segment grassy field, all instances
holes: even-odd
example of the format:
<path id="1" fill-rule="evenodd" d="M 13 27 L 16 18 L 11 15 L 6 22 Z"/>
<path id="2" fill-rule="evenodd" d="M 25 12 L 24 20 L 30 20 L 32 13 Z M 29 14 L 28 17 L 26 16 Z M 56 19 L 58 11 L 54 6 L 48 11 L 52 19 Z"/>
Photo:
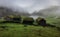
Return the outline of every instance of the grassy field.
<path id="1" fill-rule="evenodd" d="M 48 27 L 36 26 L 29 26 L 29 25 L 26 27 L 23 26 L 25 25 L 19 24 L 8 23 L 6 24 L 0 24 L 0 26 L 6 26 L 6 28 L 0 28 L 0 37 L 60 37 L 60 31 L 57 30 L 57 28 Z"/>
<path id="2" fill-rule="evenodd" d="M 47 22 L 48 23 L 52 25 L 54 25 L 58 27 L 60 27 L 60 19 L 52 18 L 46 18 Z"/>
<path id="3" fill-rule="evenodd" d="M 29 25 L 26 27 L 25 28 L 23 24 L 10 23 L 1 23 L 0 26 L 0 37 L 60 37 L 60 30 L 59 30 L 55 27 L 47 27 L 37 26 Z M 48 21 L 46 22 L 57 26 L 58 27 L 60 27 L 59 23 L 60 25 L 59 21 L 60 19 L 45 19 Z M 1 26 L 7 26 L 5 28 L 1 28 Z"/>

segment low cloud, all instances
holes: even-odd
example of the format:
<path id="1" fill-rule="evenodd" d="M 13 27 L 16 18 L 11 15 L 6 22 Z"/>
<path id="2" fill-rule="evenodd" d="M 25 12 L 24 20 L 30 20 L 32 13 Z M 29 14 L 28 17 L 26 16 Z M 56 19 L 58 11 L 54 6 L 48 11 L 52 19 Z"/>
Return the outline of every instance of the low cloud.
<path id="1" fill-rule="evenodd" d="M 60 6 L 60 0 L 0 0 L 0 6 L 6 6 L 6 7 L 14 8 L 15 10 L 19 10 L 20 9 L 20 10 L 23 9 L 27 11 L 30 13 L 34 12 L 34 11 L 37 11 L 51 6 Z M 22 8 L 20 9 L 20 8 Z"/>

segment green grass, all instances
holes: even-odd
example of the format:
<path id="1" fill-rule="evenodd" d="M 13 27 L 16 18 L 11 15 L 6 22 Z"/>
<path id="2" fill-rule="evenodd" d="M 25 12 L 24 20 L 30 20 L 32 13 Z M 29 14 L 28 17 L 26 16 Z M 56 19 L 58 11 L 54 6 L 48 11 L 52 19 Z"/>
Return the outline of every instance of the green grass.
<path id="1" fill-rule="evenodd" d="M 48 27 L 36 26 L 31 26 L 29 25 L 26 27 L 23 26 L 25 25 L 19 24 L 7 23 L 5 24 L 0 24 L 0 26 L 7 26 L 5 29 L 1 28 L 0 29 L 0 37 L 60 37 L 60 31 L 57 30 L 57 28 Z"/>
<path id="2" fill-rule="evenodd" d="M 56 25 L 54 26 L 60 27 L 60 19 L 52 18 L 47 18 L 46 20 L 48 21 L 46 22 L 52 25 Z"/>
<path id="3" fill-rule="evenodd" d="M 38 26 L 34 26 L 30 25 L 32 26 L 29 25 L 26 27 L 25 28 L 23 24 L 10 23 L 4 23 L 6 24 L 1 23 L 0 26 L 0 37 L 60 37 L 60 31 L 55 27 L 46 27 Z M 54 26 L 60 27 L 60 19 L 48 18 L 46 18 L 47 22 L 48 23 L 52 25 L 56 25 Z M 8 26 L 5 28 L 1 28 L 1 26 Z M 0 22 L 4 20 L 2 19 L 1 19 Z"/>

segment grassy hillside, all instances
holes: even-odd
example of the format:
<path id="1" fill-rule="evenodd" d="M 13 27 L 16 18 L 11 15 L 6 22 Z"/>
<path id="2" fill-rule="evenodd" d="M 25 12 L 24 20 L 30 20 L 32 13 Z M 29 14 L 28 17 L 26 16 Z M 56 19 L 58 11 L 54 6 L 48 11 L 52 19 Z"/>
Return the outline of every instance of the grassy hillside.
<path id="1" fill-rule="evenodd" d="M 60 37 L 60 28 L 59 30 L 55 27 L 47 27 L 37 26 L 29 25 L 26 27 L 25 28 L 23 24 L 11 23 L 0 23 L 0 37 Z M 46 20 L 48 21 L 46 22 L 52 25 L 56 25 L 54 26 L 60 27 L 60 22 L 59 24 L 60 20 L 60 19 L 47 18 Z M 0 21 L 1 22 L 3 19 L 0 20 Z M 5 29 L 4 27 L 5 25 Z"/>
<path id="2" fill-rule="evenodd" d="M 36 26 L 31 26 L 29 25 L 26 27 L 23 26 L 25 25 L 19 24 L 7 23 L 5 24 L 0 24 L 0 26 L 6 26 L 6 28 L 0 28 L 0 37 L 60 37 L 60 31 L 57 30 L 57 28 L 48 27 Z"/>
<path id="3" fill-rule="evenodd" d="M 47 22 L 48 23 L 52 25 L 54 25 L 58 27 L 60 27 L 60 19 L 56 18 L 46 18 Z"/>

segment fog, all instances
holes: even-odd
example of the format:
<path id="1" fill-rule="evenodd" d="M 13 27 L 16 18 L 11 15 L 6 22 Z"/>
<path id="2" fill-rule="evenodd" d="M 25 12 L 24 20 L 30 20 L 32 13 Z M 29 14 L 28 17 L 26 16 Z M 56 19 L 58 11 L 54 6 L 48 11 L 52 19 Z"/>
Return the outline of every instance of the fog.
<path id="1" fill-rule="evenodd" d="M 15 11 L 26 11 L 30 13 L 33 13 L 35 11 L 39 11 L 50 7 L 51 6 L 60 6 L 60 0 L 0 0 L 0 6 L 2 6 L 10 8 L 14 10 Z M 58 12 L 58 14 L 59 14 L 59 13 Z"/>

